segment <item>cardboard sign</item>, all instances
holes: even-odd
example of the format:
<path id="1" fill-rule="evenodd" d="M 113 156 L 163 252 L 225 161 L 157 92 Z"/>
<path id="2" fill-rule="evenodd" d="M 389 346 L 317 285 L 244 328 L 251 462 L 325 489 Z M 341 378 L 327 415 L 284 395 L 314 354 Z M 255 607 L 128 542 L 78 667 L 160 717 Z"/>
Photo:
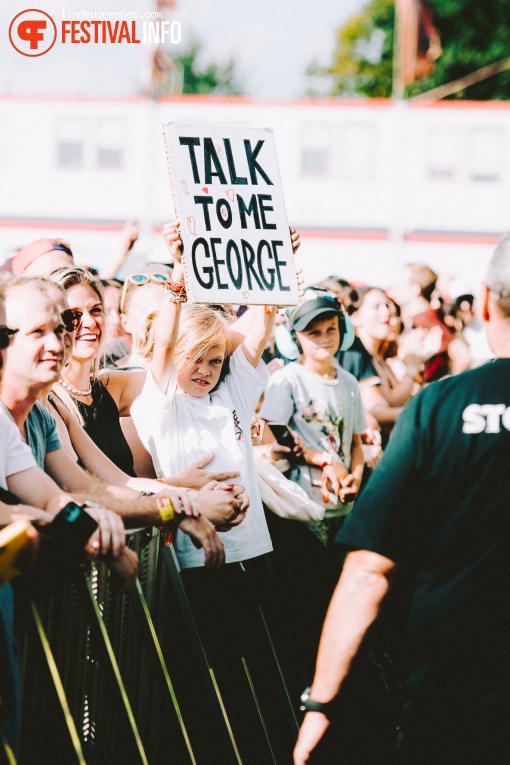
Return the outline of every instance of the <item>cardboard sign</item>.
<path id="1" fill-rule="evenodd" d="M 298 302 L 298 287 L 273 133 L 270 129 L 168 123 L 164 129 L 175 214 L 180 221 L 184 255 L 183 261 L 188 297 L 193 302 L 214 303 L 294 305 Z"/>

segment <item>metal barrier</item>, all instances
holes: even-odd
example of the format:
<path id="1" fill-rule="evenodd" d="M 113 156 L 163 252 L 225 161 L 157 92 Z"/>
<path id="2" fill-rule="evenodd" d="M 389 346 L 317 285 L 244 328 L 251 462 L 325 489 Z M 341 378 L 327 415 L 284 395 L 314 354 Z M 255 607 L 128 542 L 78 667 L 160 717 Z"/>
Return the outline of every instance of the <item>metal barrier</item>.
<path id="1" fill-rule="evenodd" d="M 139 580 L 131 592 L 122 596 L 111 593 L 104 564 L 93 565 L 51 594 L 17 596 L 18 630 L 22 651 L 23 681 L 22 731 L 19 765 L 121 765 L 252 765 L 286 765 L 291 762 L 292 745 L 297 733 L 296 705 L 291 703 L 302 678 L 292 677 L 292 662 L 276 623 L 260 604 L 257 628 L 261 634 L 258 668 L 248 656 L 241 659 L 252 702 L 240 716 L 237 708 L 235 726 L 222 696 L 222 687 L 209 660 L 183 582 L 173 548 L 164 546 L 157 530 L 149 529 L 130 535 L 129 544 L 140 556 Z M 257 756 L 244 755 L 238 737 L 257 740 Z"/>

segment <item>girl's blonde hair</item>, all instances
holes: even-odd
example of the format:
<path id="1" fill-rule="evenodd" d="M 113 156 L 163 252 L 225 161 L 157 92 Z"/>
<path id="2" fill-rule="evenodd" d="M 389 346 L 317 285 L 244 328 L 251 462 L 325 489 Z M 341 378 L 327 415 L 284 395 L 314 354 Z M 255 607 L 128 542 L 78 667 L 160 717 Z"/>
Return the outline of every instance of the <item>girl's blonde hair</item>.
<path id="1" fill-rule="evenodd" d="M 223 381 L 229 370 L 229 359 L 233 351 L 233 346 L 228 332 L 229 322 L 225 315 L 207 305 L 199 304 L 188 304 L 183 307 L 180 320 L 179 332 L 174 355 L 176 365 L 188 359 L 186 366 L 193 364 L 197 360 L 203 358 L 212 346 L 225 344 L 225 356 L 218 384 Z"/>
<path id="2" fill-rule="evenodd" d="M 160 306 L 157 304 L 148 309 L 145 314 L 143 325 L 133 335 L 133 347 L 140 356 L 149 361 L 152 357 L 155 341 L 155 320 L 158 314 Z"/>
<path id="3" fill-rule="evenodd" d="M 73 266 L 67 267 L 67 266 L 56 269 L 49 274 L 50 279 L 62 287 L 66 292 L 73 287 L 78 286 L 90 286 L 96 294 L 101 305 L 103 314 L 105 313 L 104 292 L 101 282 L 85 269 Z M 99 371 L 100 361 L 99 356 L 94 360 L 91 371 L 91 380 L 96 379 Z"/>

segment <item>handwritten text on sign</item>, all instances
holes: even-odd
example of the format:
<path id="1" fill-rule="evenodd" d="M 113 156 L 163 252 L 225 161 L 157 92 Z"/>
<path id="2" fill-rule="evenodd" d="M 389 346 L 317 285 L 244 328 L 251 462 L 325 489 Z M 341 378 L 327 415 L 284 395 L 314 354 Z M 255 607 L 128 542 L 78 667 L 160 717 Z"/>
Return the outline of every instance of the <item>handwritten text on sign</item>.
<path id="1" fill-rule="evenodd" d="M 187 289 L 194 302 L 293 305 L 298 302 L 298 289 L 273 133 L 268 129 L 195 125 L 169 123 L 165 127 L 169 162 L 176 213 L 180 220 L 184 249 Z"/>

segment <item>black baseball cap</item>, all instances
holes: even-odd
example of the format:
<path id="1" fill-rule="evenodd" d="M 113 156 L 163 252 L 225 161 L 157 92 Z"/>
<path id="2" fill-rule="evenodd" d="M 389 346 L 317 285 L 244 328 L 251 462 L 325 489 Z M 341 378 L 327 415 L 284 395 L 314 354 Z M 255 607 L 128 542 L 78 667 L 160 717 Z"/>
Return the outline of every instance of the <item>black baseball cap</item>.
<path id="1" fill-rule="evenodd" d="M 309 297 L 305 296 L 305 301 L 290 311 L 289 316 L 290 328 L 295 331 L 302 331 L 319 316 L 326 313 L 333 313 L 341 316 L 342 312 L 336 298 L 332 294 L 331 296 L 323 294 L 319 296 Z"/>

